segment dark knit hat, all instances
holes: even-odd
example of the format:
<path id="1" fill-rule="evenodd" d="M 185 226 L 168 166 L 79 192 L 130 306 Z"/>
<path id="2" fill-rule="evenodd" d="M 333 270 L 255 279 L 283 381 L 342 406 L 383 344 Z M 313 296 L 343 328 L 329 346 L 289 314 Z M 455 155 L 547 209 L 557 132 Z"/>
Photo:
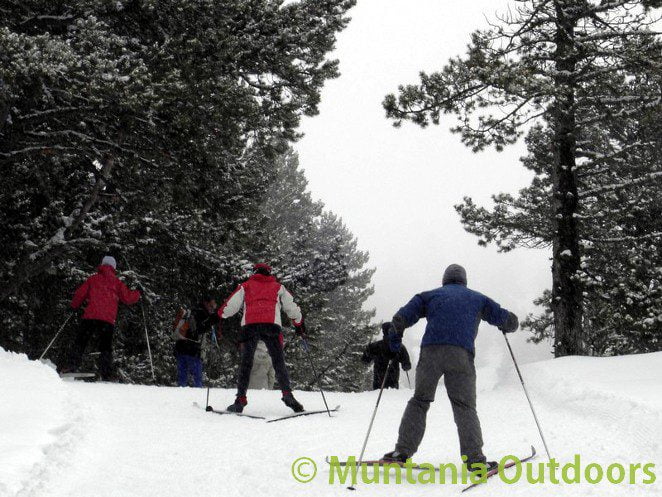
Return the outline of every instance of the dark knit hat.
<path id="1" fill-rule="evenodd" d="M 443 285 L 452 284 L 460 284 L 466 286 L 467 284 L 467 279 L 466 270 L 461 266 L 457 264 L 450 264 L 446 269 L 444 273 L 442 281 Z"/>
<path id="2" fill-rule="evenodd" d="M 272 271 L 272 269 L 268 264 L 264 263 L 256 263 L 253 267 L 254 272 L 259 274 L 270 275 Z"/>

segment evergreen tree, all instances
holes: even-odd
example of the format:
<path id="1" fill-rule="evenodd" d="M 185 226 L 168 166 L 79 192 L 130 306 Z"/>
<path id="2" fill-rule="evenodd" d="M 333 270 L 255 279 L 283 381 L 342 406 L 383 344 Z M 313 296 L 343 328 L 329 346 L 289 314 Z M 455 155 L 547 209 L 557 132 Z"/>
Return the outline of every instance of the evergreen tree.
<path id="1" fill-rule="evenodd" d="M 311 356 L 327 388 L 343 390 L 360 390 L 367 370 L 359 360 L 361 347 L 374 326 L 370 325 L 375 310 L 364 310 L 366 300 L 374 292 L 370 283 L 374 270 L 365 268 L 368 258 L 367 253 L 358 250 L 356 240 L 338 217 L 324 210 L 322 203 L 313 201 L 307 189 L 307 181 L 299 168 L 298 157 L 290 151 L 277 162 L 276 175 L 265 199 L 262 212 L 264 218 L 261 242 L 255 253 L 256 258 L 267 260 L 274 265 L 282 282 L 293 292 L 304 313 L 308 331 Z M 309 362 L 302 349 L 293 345 L 297 340 L 290 339 L 287 346 L 287 357 L 293 376 L 301 386 L 315 387 Z"/>
<path id="2" fill-rule="evenodd" d="M 278 156 L 285 151 L 285 144 L 298 137 L 297 128 L 301 115 L 315 115 L 323 82 L 338 75 L 337 61 L 327 60 L 337 33 L 347 25 L 346 13 L 354 0 L 304 0 L 294 3 L 272 0 L 119 0 L 86 0 L 78 2 L 34 0 L 0 6 L 0 169 L 6 184 L 0 202 L 4 256 L 0 264 L 0 304 L 4 329 L 0 345 L 38 355 L 51 337 L 56 323 L 63 322 L 71 290 L 93 271 L 105 251 L 114 254 L 129 284 L 142 283 L 151 299 L 144 305 L 160 382 L 172 380 L 171 322 L 178 305 L 198 300 L 207 290 L 230 285 L 242 275 L 241 267 L 259 224 L 261 204 Z M 120 314 L 117 337 L 118 363 L 127 380 L 140 381 L 149 378 L 141 308 L 137 307 Z"/>
<path id="3" fill-rule="evenodd" d="M 662 161 L 659 119 L 654 117 L 662 110 L 659 106 L 640 115 L 615 120 L 609 128 L 588 128 L 581 133 L 581 142 L 592 143 L 593 152 L 582 159 L 578 173 L 579 195 L 583 202 L 583 211 L 579 219 L 583 255 L 580 275 L 586 291 L 583 297 L 586 312 L 584 318 L 586 352 L 592 354 L 632 353 L 659 350 L 662 318 L 659 269 L 662 263 L 658 240 L 662 235 L 659 199 L 662 194 Z M 550 150 L 550 131 L 542 127 L 536 127 L 528 135 L 529 155 L 522 161 L 535 175 L 531 185 L 520 191 L 517 197 L 505 194 L 492 197 L 496 206 L 491 210 L 476 206 L 469 197 L 457 209 L 467 230 L 481 237 L 480 244 L 495 242 L 501 250 L 507 251 L 517 247 L 538 247 L 551 245 L 553 228 L 549 209 L 551 188 L 550 171 L 553 159 Z M 534 329 L 536 341 L 552 336 L 551 295 L 546 293 L 536 302 L 546 308 L 542 315 L 529 317 L 524 325 Z"/>
<path id="4" fill-rule="evenodd" d="M 582 196 L 578 173 L 584 166 L 583 162 L 596 154 L 600 145 L 591 141 L 591 131 L 610 126 L 617 121 L 639 115 L 660 103 L 659 77 L 662 61 L 659 39 L 650 29 L 655 20 L 643 7 L 655 7 L 657 2 L 622 1 L 608 2 L 557 0 L 519 0 L 515 11 L 500 19 L 488 29 L 473 33 L 466 58 L 453 58 L 440 73 L 421 74 L 421 85 L 401 87 L 399 96 L 388 95 L 384 103 L 388 116 L 397 121 L 410 120 L 422 126 L 440 122 L 442 113 L 458 115 L 458 123 L 453 129 L 475 152 L 494 145 L 498 150 L 517 141 L 530 127 L 532 122 L 544 122 L 544 130 L 533 129 L 531 139 L 543 131 L 548 149 L 546 179 L 534 179 L 534 187 L 521 198 L 534 206 L 530 212 L 511 209 L 525 227 L 509 241 L 535 247 L 550 243 L 553 251 L 553 286 L 549 300 L 553 318 L 555 354 L 559 356 L 586 352 L 587 338 L 583 330 L 585 281 L 582 276 L 583 236 L 581 223 L 590 191 Z M 541 227 L 540 232 L 527 230 L 533 225 Z M 503 209 L 508 199 L 503 196 L 504 202 L 496 208 Z M 644 175 L 642 181 L 652 180 L 654 176 Z M 509 227 L 491 225 L 497 230 Z M 645 144 L 636 144 L 635 148 L 644 148 Z M 531 167 L 542 168 L 542 163 Z"/>

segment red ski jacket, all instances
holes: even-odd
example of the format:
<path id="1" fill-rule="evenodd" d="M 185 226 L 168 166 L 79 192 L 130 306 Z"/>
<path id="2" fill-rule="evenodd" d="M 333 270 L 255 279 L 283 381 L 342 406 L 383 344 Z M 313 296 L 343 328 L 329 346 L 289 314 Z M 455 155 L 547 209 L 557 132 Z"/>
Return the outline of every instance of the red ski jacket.
<path id="1" fill-rule="evenodd" d="M 300 325 L 303 319 L 300 308 L 296 305 L 291 294 L 275 277 L 270 275 L 254 274 L 245 282 L 240 285 L 218 310 L 218 315 L 222 318 L 227 318 L 232 316 L 243 309 L 242 326 L 252 324 L 272 324 L 281 325 L 281 309 L 285 312 L 295 325 Z"/>
<path id="2" fill-rule="evenodd" d="M 82 319 L 99 320 L 115 325 L 119 302 L 129 305 L 135 304 L 140 298 L 140 292 L 136 290 L 131 290 L 121 281 L 117 277 L 113 268 L 108 265 L 98 266 L 98 272 L 90 277 L 77 289 L 71 302 L 71 308 L 78 309 L 86 300 L 87 304 L 82 317 Z"/>

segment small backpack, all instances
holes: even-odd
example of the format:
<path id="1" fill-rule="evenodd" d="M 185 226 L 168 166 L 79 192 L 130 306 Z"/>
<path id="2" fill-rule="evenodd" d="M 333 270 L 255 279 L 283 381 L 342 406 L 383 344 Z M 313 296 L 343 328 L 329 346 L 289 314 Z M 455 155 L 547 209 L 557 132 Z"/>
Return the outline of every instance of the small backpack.
<path id="1" fill-rule="evenodd" d="M 190 309 L 180 307 L 177 312 L 175 318 L 173 325 L 173 334 L 175 339 L 180 339 L 179 335 L 189 339 L 191 335 L 195 335 L 196 324 Z"/>

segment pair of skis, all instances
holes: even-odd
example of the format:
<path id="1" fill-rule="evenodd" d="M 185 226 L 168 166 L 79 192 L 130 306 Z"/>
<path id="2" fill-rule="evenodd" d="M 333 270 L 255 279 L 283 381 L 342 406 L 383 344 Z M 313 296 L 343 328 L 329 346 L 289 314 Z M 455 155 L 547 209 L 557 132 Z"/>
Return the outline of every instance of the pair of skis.
<path id="1" fill-rule="evenodd" d="M 340 408 L 340 404 L 333 409 L 328 410 L 305 411 L 275 418 L 269 419 L 263 416 L 259 416 L 245 413 L 240 413 L 224 410 L 219 410 L 212 408 L 212 406 L 203 407 L 196 402 L 193 402 L 194 406 L 204 409 L 208 412 L 220 415 L 232 415 L 254 419 L 266 420 L 267 423 L 281 421 L 298 417 L 320 414 L 331 412 L 338 412 Z"/>
<path id="2" fill-rule="evenodd" d="M 519 462 L 521 463 L 526 462 L 532 459 L 536 456 L 536 449 L 531 445 L 531 453 L 525 457 L 521 458 L 516 461 L 510 461 L 501 467 L 497 467 L 487 472 L 484 478 L 463 488 L 461 492 L 465 492 L 486 482 L 490 478 L 498 474 L 500 469 L 506 469 L 515 466 Z M 360 461 L 361 464 L 365 464 L 369 466 L 375 465 L 384 466 L 395 464 L 399 465 L 404 468 L 404 463 L 383 460 L 379 459 L 380 460 L 370 460 Z M 413 463 L 411 467 L 418 470 L 423 469 L 428 469 Z M 350 464 L 346 461 L 336 463 L 341 466 L 345 466 Z M 326 457 L 326 463 L 331 464 L 329 457 Z M 355 462 L 357 466 L 359 462 Z M 438 471 L 438 467 L 434 469 Z"/>

